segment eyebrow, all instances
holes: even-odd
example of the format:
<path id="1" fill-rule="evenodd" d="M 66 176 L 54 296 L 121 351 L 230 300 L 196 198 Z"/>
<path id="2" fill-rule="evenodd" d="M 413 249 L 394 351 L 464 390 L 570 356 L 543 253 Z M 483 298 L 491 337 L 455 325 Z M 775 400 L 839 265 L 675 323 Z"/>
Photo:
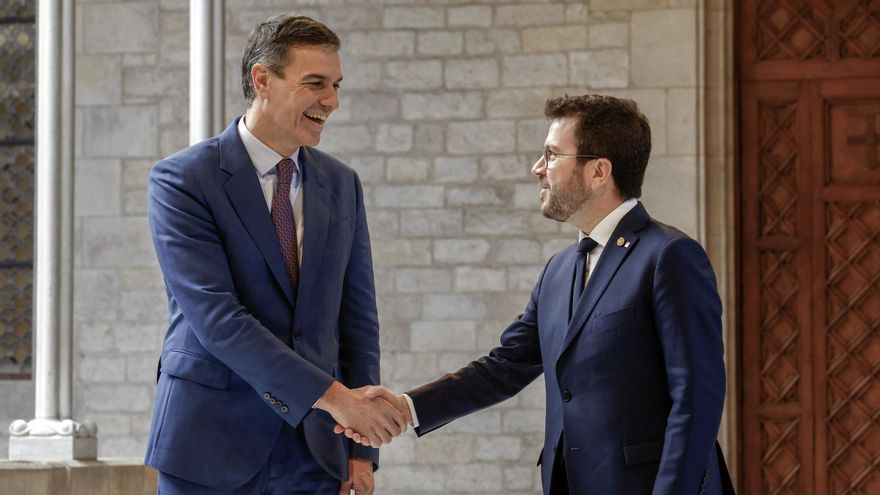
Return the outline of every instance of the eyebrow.
<path id="1" fill-rule="evenodd" d="M 320 74 L 307 74 L 302 77 L 302 80 L 311 79 L 316 79 L 324 81 L 329 79 L 325 76 Z M 344 77 L 340 77 L 339 79 L 335 81 L 335 84 L 342 82 L 343 78 Z"/>

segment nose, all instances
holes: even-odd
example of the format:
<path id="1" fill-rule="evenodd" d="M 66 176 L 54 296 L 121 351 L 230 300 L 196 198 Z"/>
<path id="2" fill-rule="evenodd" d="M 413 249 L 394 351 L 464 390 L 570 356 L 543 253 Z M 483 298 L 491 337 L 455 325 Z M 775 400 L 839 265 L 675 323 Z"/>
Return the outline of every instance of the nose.
<path id="1" fill-rule="evenodd" d="M 320 97 L 319 103 L 324 106 L 329 108 L 331 112 L 332 111 L 336 110 L 339 106 L 338 88 L 330 85 L 325 93 Z"/>
<path id="2" fill-rule="evenodd" d="M 540 177 L 546 173 L 546 164 L 543 154 L 534 164 L 531 169 L 531 173 L 536 176 Z"/>

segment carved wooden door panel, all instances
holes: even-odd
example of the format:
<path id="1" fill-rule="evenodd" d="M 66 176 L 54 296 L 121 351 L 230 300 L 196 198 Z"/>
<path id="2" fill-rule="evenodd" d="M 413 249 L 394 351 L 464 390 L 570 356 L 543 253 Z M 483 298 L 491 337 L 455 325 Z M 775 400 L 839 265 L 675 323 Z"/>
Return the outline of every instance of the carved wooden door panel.
<path id="1" fill-rule="evenodd" d="M 738 64 L 740 86 L 739 205 L 741 352 L 741 492 L 748 494 L 880 494 L 880 0 L 747 0 L 738 4 Z"/>

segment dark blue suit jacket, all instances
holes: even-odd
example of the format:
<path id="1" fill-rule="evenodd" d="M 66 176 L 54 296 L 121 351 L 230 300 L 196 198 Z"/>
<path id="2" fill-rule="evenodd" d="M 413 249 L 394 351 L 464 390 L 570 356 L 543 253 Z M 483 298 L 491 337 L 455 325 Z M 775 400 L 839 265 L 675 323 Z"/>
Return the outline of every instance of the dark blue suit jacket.
<path id="1" fill-rule="evenodd" d="M 300 150 L 305 235 L 298 293 L 293 293 L 273 224 L 253 165 L 237 133 L 237 118 L 223 133 L 158 162 L 151 171 L 149 185 L 149 218 L 154 244 L 167 288 L 170 318 L 161 358 L 161 366 L 145 464 L 167 473 L 211 487 L 226 489 L 248 482 L 267 460 L 284 422 L 304 429 L 308 445 L 317 462 L 339 479 L 347 479 L 349 455 L 377 460 L 377 450 L 354 445 L 331 430 L 335 422 L 325 413 L 311 408 L 335 378 L 350 387 L 379 383 L 379 336 L 369 238 L 360 183 L 355 172 L 330 156 L 309 147 Z"/>
<path id="2" fill-rule="evenodd" d="M 575 244 L 551 257 L 536 285 L 524 313 L 502 333 L 500 346 L 458 371 L 410 392 L 420 422 L 419 435 L 440 427 L 450 421 L 513 396 L 543 373 L 546 386 L 545 445 L 540 460 L 544 492 L 549 493 L 551 471 L 563 433 L 566 470 L 572 494 L 721 494 L 721 479 L 715 444 L 723 406 L 725 382 L 721 328 L 721 306 L 708 256 L 698 243 L 677 230 L 653 221 L 640 203 L 621 220 L 604 249 L 577 307 L 570 307 L 577 252 Z"/>

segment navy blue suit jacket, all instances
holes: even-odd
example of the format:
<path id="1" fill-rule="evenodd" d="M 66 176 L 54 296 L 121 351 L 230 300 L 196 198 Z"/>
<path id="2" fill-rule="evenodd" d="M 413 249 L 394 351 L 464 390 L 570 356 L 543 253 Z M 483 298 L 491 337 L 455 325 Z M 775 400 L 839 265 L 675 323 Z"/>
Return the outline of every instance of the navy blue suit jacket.
<path id="1" fill-rule="evenodd" d="M 377 450 L 356 445 L 331 431 L 335 423 L 328 414 L 311 408 L 335 378 L 350 387 L 379 383 L 379 336 L 369 238 L 360 182 L 355 172 L 327 154 L 303 147 L 298 159 L 302 174 L 304 237 L 298 294 L 292 290 L 274 228 L 255 169 L 239 137 L 236 120 L 221 134 L 159 161 L 151 171 L 148 192 L 150 230 L 167 289 L 170 319 L 161 357 L 161 365 L 145 463 L 166 473 L 215 488 L 227 489 L 248 482 L 266 462 L 284 422 L 303 429 L 309 448 L 318 463 L 338 479 L 347 479 L 349 455 L 378 460 Z"/>
<path id="2" fill-rule="evenodd" d="M 564 461 L 572 494 L 716 494 L 722 491 L 715 441 L 723 407 L 725 384 L 721 327 L 721 306 L 712 269 L 703 247 L 678 230 L 653 221 L 640 203 L 621 220 L 603 251 L 576 308 L 571 301 L 577 253 L 575 244 L 549 259 L 524 311 L 502 334 L 500 345 L 466 367 L 410 392 L 420 424 L 417 434 L 424 434 L 453 420 L 513 396 L 543 373 L 546 387 L 546 416 L 544 448 L 540 460 L 544 492 L 549 493 L 552 466 L 564 431 Z"/>

